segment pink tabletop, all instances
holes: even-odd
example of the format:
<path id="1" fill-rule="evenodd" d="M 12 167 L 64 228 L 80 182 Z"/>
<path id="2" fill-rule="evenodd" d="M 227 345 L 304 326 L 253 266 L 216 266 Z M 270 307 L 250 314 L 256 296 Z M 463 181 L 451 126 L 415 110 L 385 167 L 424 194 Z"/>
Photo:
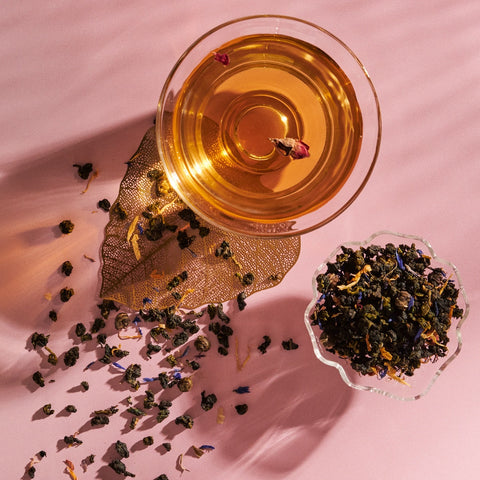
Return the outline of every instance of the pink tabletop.
<path id="1" fill-rule="evenodd" d="M 30 459 L 42 449 L 48 454 L 36 466 L 38 480 L 68 478 L 65 460 L 72 461 L 78 479 L 121 479 L 107 464 L 117 456 L 113 444 L 121 439 L 131 451 L 124 461 L 129 471 L 146 480 L 165 474 L 171 479 L 314 479 L 319 478 L 400 480 L 480 478 L 478 348 L 480 326 L 476 320 L 480 291 L 477 268 L 480 226 L 479 180 L 480 42 L 480 3 L 475 0 L 445 1 L 307 1 L 158 1 L 3 2 L 0 33 L 0 197 L 2 227 L 0 235 L 1 411 L 2 479 L 22 479 Z M 80 345 L 80 358 L 76 366 L 49 368 L 45 355 L 31 349 L 29 338 L 34 331 L 50 334 L 49 347 L 63 353 L 77 343 L 73 326 L 80 322 L 90 325 L 98 314 L 100 249 L 108 216 L 95 206 L 101 198 L 115 199 L 129 159 L 152 122 L 162 85 L 177 58 L 196 37 L 222 21 L 256 13 L 275 13 L 299 17 L 321 25 L 345 41 L 366 65 L 379 95 L 383 118 L 383 138 L 378 162 L 370 181 L 355 203 L 342 215 L 323 228 L 302 237 L 301 257 L 278 287 L 252 295 L 244 312 L 226 304 L 243 356 L 251 344 L 251 359 L 239 373 L 233 356 L 209 355 L 196 375 L 194 389 L 175 398 L 169 420 L 158 424 L 152 414 L 130 431 L 126 400 L 130 394 L 139 398 L 146 387 L 132 393 L 114 366 L 84 368 L 101 354 L 94 342 Z M 316 360 L 302 317 L 310 300 L 312 271 L 339 243 L 362 239 L 382 228 L 427 237 L 439 255 L 457 265 L 470 302 L 470 315 L 463 327 L 464 345 L 459 357 L 443 373 L 425 398 L 409 403 L 346 387 L 336 370 Z M 128 363 L 141 362 L 145 376 L 157 376 L 160 368 L 156 360 L 145 361 L 137 340 L 125 340 L 122 347 L 132 352 Z M 76 266 L 67 283 L 77 292 L 67 304 L 59 305 L 57 293 L 66 283 L 58 268 L 68 258 Z M 83 195 L 84 183 L 72 172 L 72 164 L 92 162 L 100 174 Z M 216 408 L 206 412 L 199 407 L 201 390 L 216 394 L 225 412 L 224 424 L 216 423 Z M 116 405 L 120 409 L 107 426 L 90 427 L 90 412 Z M 187 411 L 195 418 L 191 431 L 175 425 L 173 419 Z M 60 237 L 56 225 L 67 217 L 76 224 L 71 236 Z M 255 348 L 264 334 L 270 336 L 273 344 L 264 356 Z M 39 367 L 46 377 L 46 388 L 38 388 L 30 377 Z M 83 444 L 68 449 L 62 438 L 77 433 Z M 197 459 L 191 447 L 207 444 L 216 448 Z M 282 350 L 281 341 L 292 337 L 300 347 L 295 351 Z M 233 407 L 240 402 L 250 405 L 246 415 L 238 415 Z M 80 461 L 93 453 L 96 461 L 84 471 Z M 52 307 L 59 310 L 59 320 L 54 324 L 47 316 Z M 241 395 L 231 391 L 238 386 L 250 386 L 250 393 Z M 46 418 L 41 407 L 50 402 L 55 413 Z M 148 435 L 155 437 L 153 446 L 145 446 L 141 440 Z M 79 411 L 68 414 L 63 408 L 73 403 Z M 182 474 L 177 461 L 182 453 L 185 470 Z M 90 384 L 87 392 L 79 386 L 84 379 Z M 161 445 L 166 441 L 173 445 L 170 453 Z"/>

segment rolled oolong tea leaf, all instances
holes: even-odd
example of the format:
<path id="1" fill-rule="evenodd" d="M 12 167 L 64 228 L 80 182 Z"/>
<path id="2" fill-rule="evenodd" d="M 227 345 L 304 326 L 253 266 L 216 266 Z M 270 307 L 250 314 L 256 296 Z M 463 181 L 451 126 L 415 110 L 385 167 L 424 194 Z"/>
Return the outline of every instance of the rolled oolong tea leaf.
<path id="1" fill-rule="evenodd" d="M 207 307 L 207 312 L 209 316 L 210 320 L 213 320 L 215 317 L 217 313 L 217 306 L 214 304 L 209 304 Z"/>
<path id="2" fill-rule="evenodd" d="M 263 354 L 265 354 L 267 350 L 271 343 L 271 339 L 269 336 L 265 335 L 263 337 L 264 341 L 257 347 L 259 351 Z"/>
<path id="3" fill-rule="evenodd" d="M 145 397 L 143 403 L 145 409 L 150 409 L 158 405 L 155 401 L 154 394 L 151 390 L 146 390 L 145 393 Z"/>
<path id="4" fill-rule="evenodd" d="M 187 333 L 185 332 L 180 332 L 176 334 L 175 334 L 172 340 L 172 345 L 175 347 L 181 346 L 187 342 L 189 337 Z"/>
<path id="5" fill-rule="evenodd" d="M 90 174 L 93 170 L 93 164 L 91 163 L 87 163 L 83 164 L 76 164 L 72 165 L 78 169 L 77 172 L 79 177 L 85 180 L 88 179 L 88 178 Z"/>
<path id="6" fill-rule="evenodd" d="M 227 356 L 229 352 L 228 353 L 228 349 L 223 346 L 219 346 L 217 350 L 219 354 L 223 356 Z"/>
<path id="7" fill-rule="evenodd" d="M 50 352 L 47 359 L 48 363 L 49 363 L 52 365 L 56 365 L 58 361 L 58 358 L 56 354 L 46 347 Z"/>
<path id="8" fill-rule="evenodd" d="M 31 339 L 31 343 L 35 349 L 38 346 L 42 348 L 47 346 L 49 338 L 49 335 L 39 334 L 41 333 L 35 332 L 32 335 Z"/>
<path id="9" fill-rule="evenodd" d="M 208 395 L 205 395 L 205 391 L 201 391 L 201 408 L 205 411 L 207 411 L 213 408 L 213 407 L 217 401 L 217 399 L 216 395 L 212 393 Z"/>
<path id="10" fill-rule="evenodd" d="M 298 344 L 295 343 L 292 338 L 288 339 L 290 340 L 282 341 L 282 345 L 283 349 L 288 350 L 293 350 L 298 349 Z"/>
<path id="11" fill-rule="evenodd" d="M 188 248 L 192 244 L 196 237 L 197 236 L 193 235 L 189 236 L 186 231 L 182 230 L 179 230 L 177 234 L 177 241 L 180 249 L 184 249 Z"/>
<path id="12" fill-rule="evenodd" d="M 230 245 L 225 239 L 216 249 L 215 251 L 215 255 L 216 257 L 220 257 L 226 260 L 232 257 L 233 255 Z"/>
<path id="13" fill-rule="evenodd" d="M 89 390 L 90 386 L 89 388 L 89 383 L 87 381 L 83 381 L 82 380 L 81 385 L 84 390 L 85 391 Z"/>
<path id="14" fill-rule="evenodd" d="M 77 337 L 82 337 L 86 332 L 86 328 L 84 324 L 82 323 L 77 323 L 75 329 L 75 333 Z"/>
<path id="15" fill-rule="evenodd" d="M 441 268 L 430 267 L 431 259 L 416 248 L 414 244 L 397 246 L 389 243 L 383 247 L 372 245 L 355 250 L 343 246 L 333 262 L 327 263 L 326 272 L 317 276 L 317 289 L 320 295 L 311 316 L 312 324 L 321 328 L 320 340 L 328 351 L 349 360 L 353 369 L 363 375 L 376 375 L 380 378 L 387 377 L 408 385 L 402 376 L 412 376 L 422 363 L 433 361 L 447 354 L 448 332 L 452 318 L 460 318 L 464 313 L 456 304 L 459 291 Z"/>
<path id="16" fill-rule="evenodd" d="M 112 213 L 118 217 L 118 219 L 122 220 L 122 221 L 127 219 L 128 218 L 128 214 L 124 207 L 119 203 L 117 203 L 119 202 L 115 203 L 111 210 Z"/>
<path id="17" fill-rule="evenodd" d="M 161 346 L 161 345 L 149 343 L 147 345 L 147 352 L 146 354 L 148 358 L 152 358 L 152 354 L 160 352 L 162 347 Z"/>
<path id="18" fill-rule="evenodd" d="M 239 404 L 234 407 L 239 415 L 244 415 L 248 410 L 248 405 L 246 404 Z"/>
<path id="19" fill-rule="evenodd" d="M 97 205 L 98 207 L 99 208 L 106 212 L 109 212 L 111 205 L 109 200 L 105 198 L 101 200 L 100 200 Z"/>
<path id="20" fill-rule="evenodd" d="M 45 386 L 45 382 L 43 377 L 41 373 L 38 371 L 37 371 L 33 374 L 32 378 L 35 383 L 41 387 L 43 387 Z"/>
<path id="21" fill-rule="evenodd" d="M 142 439 L 144 445 L 149 446 L 153 445 L 154 441 L 153 436 L 147 436 Z"/>
<path id="22" fill-rule="evenodd" d="M 122 458 L 128 458 L 130 455 L 130 453 L 126 444 L 123 442 L 119 440 L 117 440 L 117 442 L 115 444 L 115 448 L 117 452 L 120 456 Z"/>
<path id="23" fill-rule="evenodd" d="M 74 228 L 74 224 L 69 220 L 64 220 L 59 224 L 59 228 L 62 234 L 71 234 Z"/>
<path id="24" fill-rule="evenodd" d="M 53 411 L 52 406 L 51 404 L 47 404 L 43 406 L 42 409 L 45 415 L 49 416 L 54 414 L 54 409 Z"/>
<path id="25" fill-rule="evenodd" d="M 137 364 L 131 364 L 126 370 L 124 375 L 124 379 L 130 386 L 136 390 L 138 390 L 140 386 L 140 384 L 137 379 L 141 376 L 141 365 Z"/>
<path id="26" fill-rule="evenodd" d="M 116 405 L 108 408 L 107 409 L 99 410 L 94 411 L 94 414 L 99 415 L 106 415 L 110 416 L 113 415 L 118 412 L 118 409 Z"/>
<path id="27" fill-rule="evenodd" d="M 237 296 L 237 304 L 240 311 L 243 311 L 245 308 L 247 304 L 245 300 L 246 299 L 246 295 L 244 291 L 241 291 Z"/>
<path id="28" fill-rule="evenodd" d="M 248 286 L 253 284 L 255 278 L 253 273 L 249 272 L 248 273 L 242 276 L 240 273 L 236 273 L 235 277 L 236 276 L 239 279 L 242 286 Z"/>
<path id="29" fill-rule="evenodd" d="M 75 435 L 69 435 L 71 436 L 66 436 L 64 437 L 64 441 L 67 445 L 71 446 L 72 445 L 79 445 L 83 443 L 83 441 L 75 437 Z"/>
<path id="30" fill-rule="evenodd" d="M 73 270 L 73 266 L 71 262 L 70 261 L 66 261 L 62 263 L 61 268 L 61 272 L 66 276 L 70 276 Z"/>
<path id="31" fill-rule="evenodd" d="M 92 417 L 90 422 L 92 426 L 101 425 L 105 425 L 109 424 L 110 420 L 108 415 L 104 414 L 98 414 Z"/>
<path id="32" fill-rule="evenodd" d="M 74 346 L 65 353 L 64 360 L 65 365 L 69 367 L 74 366 L 79 358 L 79 348 L 78 346 Z"/>
<path id="33" fill-rule="evenodd" d="M 119 307 L 117 306 L 113 300 L 104 299 L 101 304 L 97 305 L 100 310 L 100 312 L 101 316 L 105 319 L 107 319 L 109 315 L 112 310 L 118 311 Z"/>
<path id="34" fill-rule="evenodd" d="M 162 474 L 160 475 L 153 480 L 169 480 L 166 474 Z"/>
<path id="35" fill-rule="evenodd" d="M 73 405 L 70 404 L 66 406 L 65 409 L 68 413 L 75 413 L 77 412 L 77 408 Z"/>
<path id="36" fill-rule="evenodd" d="M 194 424 L 193 418 L 189 415 L 185 414 L 185 415 L 178 416 L 175 420 L 175 424 L 180 425 L 182 425 L 184 428 L 189 429 L 193 428 L 193 424 Z"/>
<path id="37" fill-rule="evenodd" d="M 66 301 L 67 303 L 74 294 L 74 289 L 65 287 L 66 288 L 61 289 L 60 294 L 60 300 L 65 303 Z"/>
<path id="38" fill-rule="evenodd" d="M 49 317 L 51 321 L 56 322 L 58 318 L 57 316 L 57 312 L 55 310 L 51 310 L 49 313 Z"/>
<path id="39" fill-rule="evenodd" d="M 109 466 L 117 473 L 126 476 L 131 477 L 135 477 L 135 474 L 133 474 L 127 471 L 126 468 L 125 464 L 121 461 L 117 459 L 115 459 L 109 463 Z"/>
<path id="40" fill-rule="evenodd" d="M 165 442 L 163 443 L 162 444 L 163 448 L 164 447 L 167 452 L 171 451 L 172 447 L 171 443 L 169 442 Z M 158 478 L 160 478 L 159 476 Z"/>
<path id="41" fill-rule="evenodd" d="M 132 414 L 136 416 L 137 417 L 145 416 L 146 414 L 144 411 L 138 408 L 134 407 L 129 407 L 127 410 L 127 412 Z"/>
<path id="42" fill-rule="evenodd" d="M 93 334 L 97 333 L 103 328 L 105 328 L 106 324 L 104 318 L 100 317 L 95 318 L 95 319 L 91 329 L 91 333 Z"/>
<path id="43" fill-rule="evenodd" d="M 217 315 L 219 319 L 228 324 L 230 322 L 230 318 L 224 313 L 223 308 L 223 304 L 221 303 L 220 302 L 217 306 Z"/>

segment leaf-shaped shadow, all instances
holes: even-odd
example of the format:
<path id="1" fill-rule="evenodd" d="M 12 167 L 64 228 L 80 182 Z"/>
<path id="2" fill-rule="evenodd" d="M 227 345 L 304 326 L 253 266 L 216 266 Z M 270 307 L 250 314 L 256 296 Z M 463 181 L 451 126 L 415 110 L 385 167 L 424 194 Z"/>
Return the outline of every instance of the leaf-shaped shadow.
<path id="1" fill-rule="evenodd" d="M 146 132 L 139 148 L 130 161 L 126 174 L 121 183 L 119 195 L 110 211 L 110 220 L 106 228 L 102 252 L 103 262 L 101 296 L 117 301 L 137 310 L 145 306 L 161 308 L 181 302 L 183 308 L 192 309 L 205 304 L 224 302 L 233 298 L 243 291 L 247 295 L 277 285 L 297 260 L 300 250 L 300 238 L 274 239 L 255 239 L 224 231 L 199 219 L 199 224 L 190 224 L 189 219 L 178 213 L 187 208 L 163 178 L 163 170 L 157 151 L 154 126 Z M 232 255 L 216 256 L 216 251 L 223 242 L 227 242 Z M 178 285 L 174 287 L 170 283 L 175 276 Z M 152 225 L 157 227 L 152 236 Z M 248 278 L 244 279 L 245 274 L 254 274 Z M 177 277 L 183 272 L 188 272 L 182 277 Z"/>

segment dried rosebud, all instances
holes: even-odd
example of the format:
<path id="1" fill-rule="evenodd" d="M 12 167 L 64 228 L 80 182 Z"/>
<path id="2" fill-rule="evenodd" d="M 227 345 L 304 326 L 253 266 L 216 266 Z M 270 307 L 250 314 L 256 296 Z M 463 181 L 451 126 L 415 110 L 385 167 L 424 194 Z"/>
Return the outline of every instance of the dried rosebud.
<path id="1" fill-rule="evenodd" d="M 309 149 L 311 147 L 302 141 L 298 140 L 299 141 L 296 141 L 292 151 L 291 150 L 290 156 L 294 159 L 300 159 L 305 158 L 310 156 Z"/>
<path id="2" fill-rule="evenodd" d="M 289 156 L 293 159 L 300 159 L 305 158 L 310 156 L 309 149 L 311 147 L 304 142 L 300 140 L 291 138 L 285 138 L 281 139 L 277 138 L 268 138 L 275 146 L 277 150 L 281 152 L 285 156 Z"/>
<path id="3" fill-rule="evenodd" d="M 217 61 L 225 66 L 227 66 L 230 62 L 229 55 L 216 52 L 214 54 L 214 60 Z"/>

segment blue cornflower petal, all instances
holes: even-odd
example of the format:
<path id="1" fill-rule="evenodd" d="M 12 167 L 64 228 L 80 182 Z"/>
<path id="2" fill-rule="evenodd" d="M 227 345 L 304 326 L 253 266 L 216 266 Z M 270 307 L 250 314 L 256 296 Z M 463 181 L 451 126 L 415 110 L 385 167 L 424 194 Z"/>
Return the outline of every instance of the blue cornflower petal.
<path id="1" fill-rule="evenodd" d="M 405 270 L 405 267 L 402 259 L 398 253 L 398 250 L 396 250 L 395 255 L 396 255 L 396 259 L 398 263 L 399 267 L 401 270 Z"/>
<path id="2" fill-rule="evenodd" d="M 152 301 L 150 298 L 146 297 L 144 298 L 143 299 L 143 304 L 145 305 L 146 303 L 150 303 L 151 305 Z"/>
<path id="3" fill-rule="evenodd" d="M 173 377 L 176 379 L 181 379 L 182 377 L 180 372 L 175 372 L 177 373 L 174 373 Z"/>
<path id="4" fill-rule="evenodd" d="M 182 358 L 186 356 L 190 349 L 190 348 L 191 347 L 187 346 L 182 354 L 177 358 Z"/>
<path id="5" fill-rule="evenodd" d="M 239 394 L 250 393 L 249 386 L 241 386 L 237 388 L 232 391 L 235 392 Z"/>
<path id="6" fill-rule="evenodd" d="M 120 364 L 116 362 L 112 362 L 112 364 L 118 368 L 123 369 L 121 370 L 126 370 L 126 368 L 121 365 Z"/>
<path id="7" fill-rule="evenodd" d="M 407 310 L 411 310 L 412 306 L 413 308 L 414 303 L 414 299 L 413 295 L 412 295 L 409 300 L 408 307 L 407 305 Z"/>
<path id="8" fill-rule="evenodd" d="M 210 445 L 201 445 L 199 448 L 203 450 L 213 450 L 216 448 Z"/>
<path id="9" fill-rule="evenodd" d="M 414 338 L 414 342 L 416 342 L 420 337 L 423 332 L 423 328 L 419 328 L 419 329 L 416 334 Z"/>

